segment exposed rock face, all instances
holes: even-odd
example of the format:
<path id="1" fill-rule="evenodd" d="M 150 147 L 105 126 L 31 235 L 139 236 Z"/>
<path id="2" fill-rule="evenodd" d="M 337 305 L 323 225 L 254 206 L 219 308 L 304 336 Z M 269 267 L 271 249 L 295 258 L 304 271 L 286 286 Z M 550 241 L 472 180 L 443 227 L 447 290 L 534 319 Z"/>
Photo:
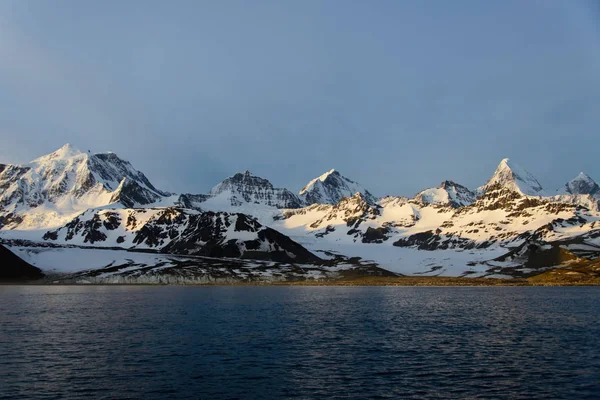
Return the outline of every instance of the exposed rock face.
<path id="1" fill-rule="evenodd" d="M 99 177 L 101 182 L 109 188 L 114 189 L 114 185 L 117 181 L 120 184 L 123 178 L 127 178 L 129 181 L 136 182 L 139 186 L 143 187 L 152 192 L 161 196 L 169 195 L 168 194 L 155 188 L 152 184 L 142 172 L 135 170 L 129 162 L 121 159 L 115 153 L 100 153 L 89 156 L 89 160 L 90 170 Z"/>
<path id="2" fill-rule="evenodd" d="M 505 254 L 493 261 L 507 262 L 508 261 L 514 262 L 527 268 L 534 269 L 546 268 L 558 265 L 565 262 L 578 259 L 576 255 L 555 245 L 551 245 L 545 242 L 533 239 L 529 239 Z"/>
<path id="3" fill-rule="evenodd" d="M 506 159 L 501 162 L 491 179 L 476 192 L 451 181 L 443 181 L 440 186 L 419 192 L 414 198 L 390 196 L 376 200 L 366 189 L 333 170 L 309 182 L 298 197 L 288 190 L 274 187 L 269 181 L 246 172 L 234 175 L 213 188 L 209 194 L 188 194 L 174 195 L 157 190 L 143 174 L 112 153 L 98 154 L 81 153 L 68 146 L 25 165 L 0 165 L 0 229 L 16 231 L 1 233 L 8 247 L 11 239 L 31 239 L 38 229 L 46 234 L 35 239 L 47 246 L 115 247 L 121 249 L 168 253 L 170 257 L 234 258 L 292 263 L 323 263 L 300 243 L 333 258 L 341 255 L 369 257 L 376 253 L 362 244 L 380 245 L 386 251 L 400 251 L 392 246 L 423 250 L 455 250 L 462 255 L 480 253 L 485 249 L 496 253 L 485 260 L 493 264 L 517 262 L 521 257 L 495 260 L 500 251 L 511 251 L 527 242 L 549 244 L 567 249 L 577 256 L 600 257 L 600 195 L 598 184 L 583 173 L 567 184 L 559 194 L 546 197 L 539 182 L 525 170 Z M 420 252 L 403 252 L 433 259 L 438 255 L 424 256 Z M 395 255 L 384 254 L 387 260 L 396 260 Z M 532 246 L 527 254 L 539 255 Z M 555 257 L 557 249 L 545 253 Z M 20 230 L 32 230 L 19 236 Z"/>
<path id="4" fill-rule="evenodd" d="M 510 190 L 523 195 L 534 196 L 540 196 L 544 195 L 544 191 L 541 185 L 534 176 L 523 168 L 506 158 L 502 160 L 491 179 L 483 186 L 478 189 L 479 194 L 485 193 L 491 186 L 498 184 Z"/>
<path id="5" fill-rule="evenodd" d="M 39 227 L 57 225 L 65 218 L 69 219 L 73 215 L 92 207 L 97 207 L 120 201 L 126 206 L 143 206 L 157 201 L 168 194 L 155 188 L 142 173 L 134 169 L 129 162 L 122 160 L 113 153 L 95 154 L 82 153 L 67 144 L 55 152 L 37 159 L 26 165 L 3 165 L 0 171 L 0 217 L 4 220 L 2 228 L 15 228 L 24 224 L 30 227 Z"/>
<path id="6" fill-rule="evenodd" d="M 363 195 L 357 192 L 355 195 L 343 198 L 336 204 L 329 208 L 325 216 L 315 222 L 311 225 L 313 228 L 324 227 L 328 225 L 332 222 L 343 221 L 347 227 L 353 228 L 357 228 L 363 221 L 371 219 L 380 214 L 379 208 L 377 206 L 371 205 Z"/>
<path id="7" fill-rule="evenodd" d="M 143 209 L 90 210 L 76 218 L 60 229 L 49 231 L 44 235 L 44 240 L 56 243 L 104 247 L 116 247 L 141 250 L 150 249 L 164 253 L 215 257 L 242 258 L 304 263 L 318 262 L 320 259 L 286 236 L 260 224 L 257 220 L 244 214 L 233 214 L 221 212 L 201 212 L 179 208 L 171 208 Z"/>
<path id="8" fill-rule="evenodd" d="M 287 189 L 279 188 L 274 188 L 272 184 L 266 179 L 255 176 L 248 171 L 242 173 L 238 173 L 233 176 L 226 179 L 211 189 L 209 193 L 210 197 L 222 196 L 226 196 L 230 198 L 233 206 L 235 201 L 265 205 L 280 208 L 298 208 L 302 205 L 297 196 Z"/>
<path id="9" fill-rule="evenodd" d="M 443 181 L 439 187 L 427 189 L 418 193 L 415 197 L 414 200 L 426 205 L 431 204 L 448 206 L 456 208 L 472 204 L 477 198 L 476 193 L 461 185 L 451 181 Z"/>
<path id="10" fill-rule="evenodd" d="M 585 174 L 586 173 L 581 172 L 577 177 L 565 184 L 559 194 L 563 194 L 565 193 L 573 195 L 590 195 L 599 199 L 600 199 L 600 187 L 592 178 Z"/>
<path id="11" fill-rule="evenodd" d="M 201 210 L 202 208 L 201 204 L 210 198 L 210 196 L 203 194 L 181 194 L 175 204 L 177 206 L 185 208 Z"/>
<path id="12" fill-rule="evenodd" d="M 300 191 L 299 196 L 302 201 L 307 205 L 316 204 L 337 204 L 342 198 L 352 196 L 357 193 L 361 194 L 367 202 L 374 204 L 377 200 L 369 191 L 359 184 L 343 176 L 337 171 L 333 169 L 332 170 L 312 180 Z"/>
<path id="13" fill-rule="evenodd" d="M 124 177 L 120 184 L 111 196 L 110 203 L 120 202 L 122 204 L 126 207 L 134 207 L 138 205 L 143 205 L 155 203 L 163 197 L 156 192 L 151 190 L 150 190 L 136 181 L 131 180 L 130 178 Z"/>
<path id="14" fill-rule="evenodd" d="M 44 274 L 37 268 L 24 261 L 2 245 L 0 245 L 0 282 L 32 281 L 43 278 Z"/>
<path id="15" fill-rule="evenodd" d="M 598 229 L 600 215 L 576 204 L 560 203 L 550 198 L 524 195 L 498 182 L 488 186 L 484 194 L 473 202 L 459 207 L 444 196 L 443 201 L 427 198 L 427 192 L 413 199 L 397 197 L 385 197 L 372 206 L 359 194 L 342 200 L 335 205 L 315 205 L 297 210 L 290 210 L 282 215 L 284 223 L 277 221 L 276 228 L 288 226 L 295 227 L 300 220 L 307 232 L 317 238 L 334 242 L 356 242 L 381 244 L 386 242 L 398 247 L 409 247 L 427 251 L 457 249 L 464 250 L 485 249 L 501 246 L 515 246 L 527 239 L 533 239 L 551 242 L 580 232 L 592 232 Z M 463 193 L 468 196 L 469 190 L 446 181 L 435 194 Z"/>
<path id="16" fill-rule="evenodd" d="M 580 206 L 554 202 L 548 199 L 525 196 L 498 183 L 489 186 L 485 194 L 474 203 L 456 210 L 447 220 L 436 229 L 415 233 L 401 238 L 393 244 L 402 247 L 415 247 L 422 250 L 487 248 L 492 245 L 504 245 L 529 239 L 548 241 L 556 239 L 557 233 L 563 230 L 589 224 L 589 229 L 593 229 L 596 217 Z M 552 221 L 547 224 L 542 223 L 547 220 Z"/>
<path id="17" fill-rule="evenodd" d="M 600 195 L 596 195 L 599 197 L 595 197 L 589 194 L 563 194 L 545 198 L 558 203 L 569 204 L 584 207 L 591 211 L 600 212 Z"/>

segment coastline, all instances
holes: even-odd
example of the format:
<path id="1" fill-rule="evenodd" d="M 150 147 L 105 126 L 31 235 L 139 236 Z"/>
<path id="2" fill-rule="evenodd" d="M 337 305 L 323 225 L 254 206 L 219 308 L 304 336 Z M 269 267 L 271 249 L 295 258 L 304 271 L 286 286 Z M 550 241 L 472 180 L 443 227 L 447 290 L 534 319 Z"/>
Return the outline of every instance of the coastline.
<path id="1" fill-rule="evenodd" d="M 0 282 L 0 286 L 186 286 L 195 287 L 238 286 L 258 286 L 262 287 L 269 286 L 333 286 L 344 287 L 377 286 L 418 287 L 525 287 L 594 286 L 600 286 L 600 277 L 585 277 L 577 276 L 556 278 L 552 279 L 540 275 L 530 278 L 513 278 L 509 279 L 489 278 L 445 277 L 414 277 L 410 276 L 388 277 L 362 277 L 335 279 L 287 281 L 252 281 L 176 284 L 162 283 L 104 283 L 100 282 L 86 283 L 56 282 L 58 283 L 29 281 L 19 282 Z"/>

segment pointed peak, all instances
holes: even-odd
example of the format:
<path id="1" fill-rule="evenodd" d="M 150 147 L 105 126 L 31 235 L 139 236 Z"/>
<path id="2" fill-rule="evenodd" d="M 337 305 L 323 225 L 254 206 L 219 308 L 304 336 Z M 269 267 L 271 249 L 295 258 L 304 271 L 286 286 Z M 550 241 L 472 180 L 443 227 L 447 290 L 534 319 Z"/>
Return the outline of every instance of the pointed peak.
<path id="1" fill-rule="evenodd" d="M 340 174 L 337 170 L 333 169 L 331 169 L 331 170 L 323 174 L 316 179 L 322 182 L 324 182 L 329 176 L 334 175 L 340 175 Z"/>
<path id="2" fill-rule="evenodd" d="M 69 157 L 75 155 L 83 153 L 69 143 L 66 143 L 60 148 L 51 154 L 57 154 Z"/>
<path id="3" fill-rule="evenodd" d="M 523 169 L 520 167 L 508 158 L 503 158 L 498 165 L 496 171 L 510 170 L 517 169 Z"/>
<path id="4" fill-rule="evenodd" d="M 582 172 L 566 184 L 563 188 L 558 190 L 559 193 L 578 194 L 584 194 L 597 195 L 600 191 L 600 186 L 588 175 Z"/>
<path id="5" fill-rule="evenodd" d="M 33 161 L 34 162 L 53 161 L 64 160 L 72 158 L 84 154 L 69 143 L 67 143 L 55 151 L 51 153 L 44 156 L 40 157 Z"/>
<path id="6" fill-rule="evenodd" d="M 508 158 L 501 159 L 501 161 L 491 179 L 483 186 L 478 189 L 479 193 L 484 193 L 487 189 L 495 184 L 498 184 L 511 190 L 525 195 L 536 196 L 542 195 L 544 191 L 541 185 L 533 175 L 517 164 L 513 162 Z"/>
<path id="7" fill-rule="evenodd" d="M 359 191 L 365 199 L 372 203 L 376 202 L 376 198 L 361 185 L 349 179 L 342 175 L 335 169 L 331 170 L 318 177 L 311 180 L 307 185 L 303 187 L 299 193 L 301 199 L 308 205 L 316 203 L 323 204 L 337 204 L 342 198 L 349 197 L 353 197 Z"/>
<path id="8" fill-rule="evenodd" d="M 580 179 L 591 180 L 591 179 L 588 175 L 583 172 L 582 173 L 581 171 L 575 179 Z"/>

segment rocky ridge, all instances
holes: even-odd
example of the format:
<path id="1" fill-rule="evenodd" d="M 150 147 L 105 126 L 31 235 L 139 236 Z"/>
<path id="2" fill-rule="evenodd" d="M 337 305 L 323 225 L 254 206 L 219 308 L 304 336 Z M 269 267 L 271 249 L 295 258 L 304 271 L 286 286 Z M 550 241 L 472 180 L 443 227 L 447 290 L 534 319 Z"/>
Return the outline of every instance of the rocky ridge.
<path id="1" fill-rule="evenodd" d="M 517 257 L 500 256 L 535 245 L 542 249 L 563 249 L 579 257 L 590 259 L 600 256 L 600 205 L 597 183 L 582 173 L 551 197 L 534 176 L 508 159 L 503 160 L 486 184 L 474 191 L 452 181 L 444 181 L 439 187 L 423 190 L 412 198 L 392 196 L 377 199 L 368 190 L 333 170 L 313 180 L 296 195 L 287 189 L 275 188 L 268 180 L 246 172 L 233 175 L 217 185 L 207 194 L 170 194 L 155 188 L 143 174 L 112 153 L 91 154 L 79 152 L 67 145 L 57 151 L 25 165 L 0 165 L 0 226 L 2 238 L 16 238 L 32 229 L 40 230 L 38 243 L 66 246 L 117 248 L 133 251 L 149 251 L 182 256 L 261 260 L 283 263 L 324 263 L 315 253 L 352 257 L 374 246 L 412 252 L 429 252 L 435 260 L 436 251 L 451 252 L 451 258 L 467 251 L 478 255 L 479 259 L 466 263 L 480 274 L 502 274 L 511 268 L 514 274 L 526 275 L 532 264 L 523 260 L 541 255 L 528 250 Z M 429 261 L 426 275 L 445 272 L 443 259 L 440 265 Z M 349 254 L 333 251 L 340 246 Z"/>

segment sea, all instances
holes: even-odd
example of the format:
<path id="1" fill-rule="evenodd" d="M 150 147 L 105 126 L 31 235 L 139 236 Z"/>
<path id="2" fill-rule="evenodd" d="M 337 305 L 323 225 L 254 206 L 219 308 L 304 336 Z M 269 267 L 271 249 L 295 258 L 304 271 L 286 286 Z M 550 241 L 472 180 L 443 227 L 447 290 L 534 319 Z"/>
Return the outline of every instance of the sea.
<path id="1" fill-rule="evenodd" d="M 600 399 L 600 287 L 434 287 L 174 286 L 22 286 L 0 286 L 0 399 L 476 399 Z"/>

